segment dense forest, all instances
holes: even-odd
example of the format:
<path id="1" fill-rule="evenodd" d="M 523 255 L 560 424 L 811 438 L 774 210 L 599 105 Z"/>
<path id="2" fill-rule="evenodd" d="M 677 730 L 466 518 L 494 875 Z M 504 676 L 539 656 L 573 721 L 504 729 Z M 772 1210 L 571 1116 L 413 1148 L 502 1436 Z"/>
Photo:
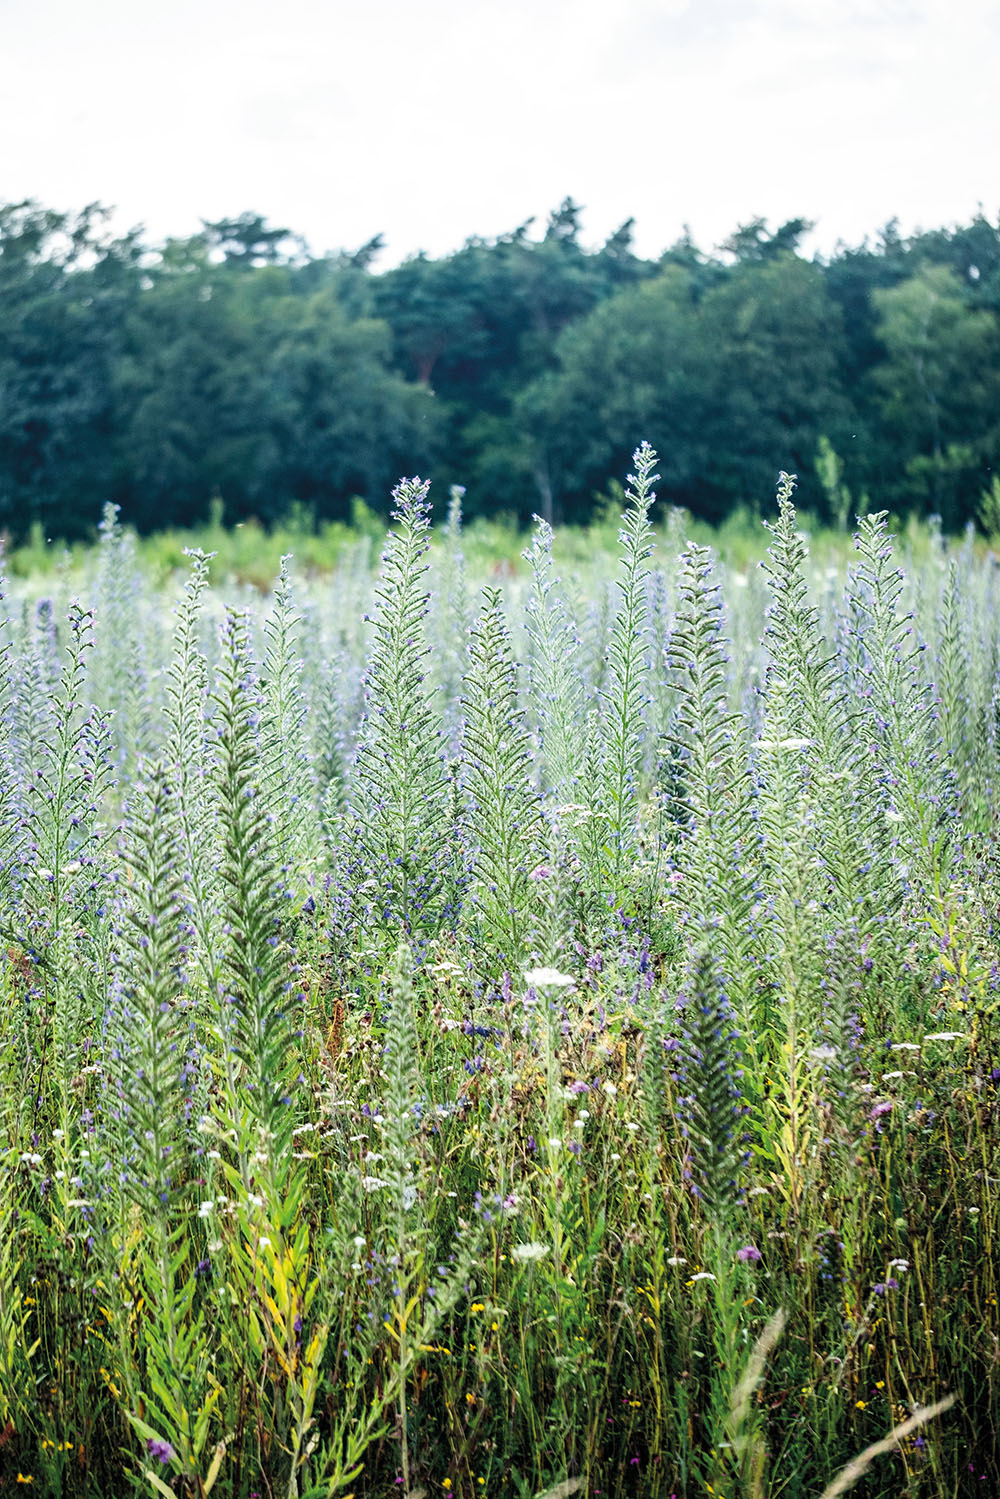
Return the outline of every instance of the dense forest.
<path id="1" fill-rule="evenodd" d="M 950 529 L 978 516 L 986 492 L 1000 499 L 1000 225 L 980 214 L 968 225 L 902 236 L 892 222 L 871 242 L 810 260 L 800 252 L 808 221 L 745 224 L 711 254 L 685 236 L 654 261 L 635 255 L 629 221 L 597 249 L 581 244 L 580 208 L 568 198 L 537 233 L 530 222 L 494 240 L 475 238 L 442 259 L 419 255 L 379 273 L 380 237 L 355 251 L 313 256 L 293 234 L 249 213 L 153 248 L 139 231 L 114 237 L 99 205 L 68 215 L 30 202 L 0 206 L 0 527 L 16 541 L 34 525 L 67 540 L 87 533 L 109 499 L 140 530 L 199 523 L 220 502 L 229 523 L 254 516 L 267 525 L 295 509 L 322 519 L 349 516 L 355 495 L 381 510 L 397 475 L 416 472 L 466 486 L 465 513 L 585 521 L 641 436 L 660 448 L 663 497 L 713 521 L 738 505 L 770 505 L 777 469 L 798 470 L 802 507 L 839 524 L 869 495 L 898 512 L 938 513 Z"/>

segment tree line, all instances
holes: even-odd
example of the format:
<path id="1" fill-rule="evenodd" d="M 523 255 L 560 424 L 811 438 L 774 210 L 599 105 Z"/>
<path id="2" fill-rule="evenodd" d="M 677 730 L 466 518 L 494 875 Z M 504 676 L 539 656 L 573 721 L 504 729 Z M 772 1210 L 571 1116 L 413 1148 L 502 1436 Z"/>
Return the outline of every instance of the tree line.
<path id="1" fill-rule="evenodd" d="M 17 541 L 34 523 L 66 540 L 87 534 L 108 499 L 140 530 L 199 523 L 221 502 L 226 520 L 276 521 L 297 506 L 320 519 L 347 517 L 356 495 L 381 510 L 398 475 L 417 472 L 466 487 L 466 513 L 586 521 L 642 436 L 660 449 L 661 495 L 712 521 L 739 505 L 769 505 L 778 468 L 798 471 L 801 504 L 836 524 L 872 495 L 880 507 L 939 514 L 949 529 L 974 518 L 1000 453 L 1000 226 L 979 213 L 969 224 L 903 236 L 892 222 L 873 240 L 812 259 L 800 251 L 808 221 L 745 224 L 711 254 L 685 235 L 655 260 L 636 255 L 630 220 L 596 249 L 581 244 L 580 207 L 567 198 L 537 233 L 531 221 L 496 239 L 474 238 L 440 259 L 420 254 L 379 273 L 380 236 L 356 250 L 313 256 L 296 236 L 251 212 L 153 248 L 139 231 L 114 236 L 100 205 L 71 215 L 28 202 L 0 206 L 0 528 Z"/>

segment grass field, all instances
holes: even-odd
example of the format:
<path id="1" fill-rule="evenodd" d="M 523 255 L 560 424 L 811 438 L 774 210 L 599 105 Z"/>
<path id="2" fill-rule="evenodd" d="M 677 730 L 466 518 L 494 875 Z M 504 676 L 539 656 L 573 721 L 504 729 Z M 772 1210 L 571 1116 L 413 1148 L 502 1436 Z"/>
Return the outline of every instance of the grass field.
<path id="1" fill-rule="evenodd" d="M 549 1495 L 826 1499 L 844 1491 L 890 1499 L 1000 1493 L 1000 960 L 996 788 L 1000 779 L 1000 578 L 992 552 L 915 526 L 894 544 L 884 515 L 861 519 L 856 537 L 804 535 L 784 477 L 767 532 L 744 517 L 714 541 L 673 512 L 653 531 L 654 454 L 637 450 L 619 534 L 462 528 L 457 498 L 432 530 L 425 485 L 403 480 L 382 555 L 371 516 L 351 532 L 225 533 L 137 542 L 109 512 L 95 548 L 60 559 L 39 544 L 10 558 L 0 655 L 0 1491 L 72 1496 Z"/>

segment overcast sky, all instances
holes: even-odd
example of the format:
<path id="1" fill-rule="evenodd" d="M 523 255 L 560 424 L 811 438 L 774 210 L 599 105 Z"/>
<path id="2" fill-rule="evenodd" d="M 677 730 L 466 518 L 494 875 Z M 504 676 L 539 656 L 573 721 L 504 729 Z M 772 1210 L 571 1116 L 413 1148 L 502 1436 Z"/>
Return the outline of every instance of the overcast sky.
<path id="1" fill-rule="evenodd" d="M 593 245 L 634 215 L 638 250 L 653 256 L 674 240 L 686 222 L 705 249 L 757 214 L 777 223 L 799 215 L 819 221 L 813 248 L 859 241 L 896 215 L 905 230 L 968 220 L 980 203 L 992 218 L 1000 211 L 1000 4 L 995 0 L 156 0 L 0 0 L 0 199 L 36 198 L 46 206 L 75 209 L 94 199 L 116 207 L 118 227 L 145 224 L 153 240 L 196 232 L 200 222 L 253 209 L 305 236 L 313 251 L 358 246 L 380 231 L 388 241 L 383 266 L 416 251 L 447 252 L 472 234 L 491 236 L 545 215 L 567 194 L 585 206 L 583 238 Z"/>

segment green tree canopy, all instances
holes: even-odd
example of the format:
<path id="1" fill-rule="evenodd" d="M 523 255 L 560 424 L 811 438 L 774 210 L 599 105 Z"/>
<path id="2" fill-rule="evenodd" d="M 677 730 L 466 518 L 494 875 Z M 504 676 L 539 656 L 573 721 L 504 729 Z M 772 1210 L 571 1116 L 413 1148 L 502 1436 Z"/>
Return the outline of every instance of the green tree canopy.
<path id="1" fill-rule="evenodd" d="M 837 383 L 837 363 L 842 331 L 839 311 L 828 295 L 820 268 L 786 253 L 745 264 L 695 300 L 693 277 L 679 265 L 667 265 L 658 278 L 616 295 L 567 331 L 557 346 L 558 368 L 526 388 L 517 409 L 533 445 L 534 463 L 547 473 L 558 504 L 568 519 L 586 515 L 593 491 L 607 474 L 622 469 L 623 455 L 636 432 L 647 433 L 661 455 L 662 493 L 697 512 L 716 519 L 735 503 L 766 503 L 781 465 L 810 472 L 821 432 L 840 434 L 850 411 Z"/>
<path id="2" fill-rule="evenodd" d="M 873 370 L 872 383 L 891 445 L 892 465 L 884 477 L 887 488 L 895 497 L 914 496 L 952 525 L 968 512 L 986 479 L 987 469 L 1000 454 L 1000 324 L 986 308 L 975 305 L 955 270 L 945 265 L 926 265 L 895 287 L 874 292 L 878 335 L 885 349 L 885 359 Z"/>
<path id="3" fill-rule="evenodd" d="M 93 501 L 93 518 L 114 486 L 115 372 L 121 357 L 124 320 L 140 295 L 141 248 L 135 235 L 111 239 L 104 230 L 106 215 L 95 205 L 76 215 L 51 212 L 28 202 L 0 207 L 0 524 L 18 534 L 34 519 L 56 534 L 67 534 L 66 516 L 78 512 L 82 496 Z"/>
<path id="4" fill-rule="evenodd" d="M 395 477 L 417 471 L 466 487 L 465 510 L 585 519 L 644 435 L 662 451 L 663 495 L 715 519 L 735 505 L 768 503 L 778 468 L 799 471 L 802 503 L 821 509 L 845 489 L 905 509 L 939 510 L 950 527 L 972 518 L 1000 454 L 1000 225 L 979 212 L 970 223 L 903 236 L 891 220 L 873 241 L 810 260 L 801 252 L 809 221 L 744 223 L 713 253 L 701 250 L 687 231 L 655 261 L 636 255 L 630 218 L 595 248 L 583 243 L 583 209 L 567 197 L 537 229 L 530 220 L 493 239 L 471 238 L 453 254 L 412 258 L 380 272 L 378 234 L 359 248 L 312 256 L 297 235 L 254 212 L 204 222 L 201 233 L 151 248 L 139 232 L 113 237 L 98 205 L 67 215 L 29 202 L 0 206 L 0 526 L 17 537 L 38 520 L 50 535 L 86 533 L 108 499 L 139 527 L 198 521 L 220 494 L 228 517 L 272 520 L 297 501 L 328 517 L 348 514 L 355 494 L 384 509 Z M 833 490 L 815 478 L 820 437 L 828 438 L 843 465 Z"/>

